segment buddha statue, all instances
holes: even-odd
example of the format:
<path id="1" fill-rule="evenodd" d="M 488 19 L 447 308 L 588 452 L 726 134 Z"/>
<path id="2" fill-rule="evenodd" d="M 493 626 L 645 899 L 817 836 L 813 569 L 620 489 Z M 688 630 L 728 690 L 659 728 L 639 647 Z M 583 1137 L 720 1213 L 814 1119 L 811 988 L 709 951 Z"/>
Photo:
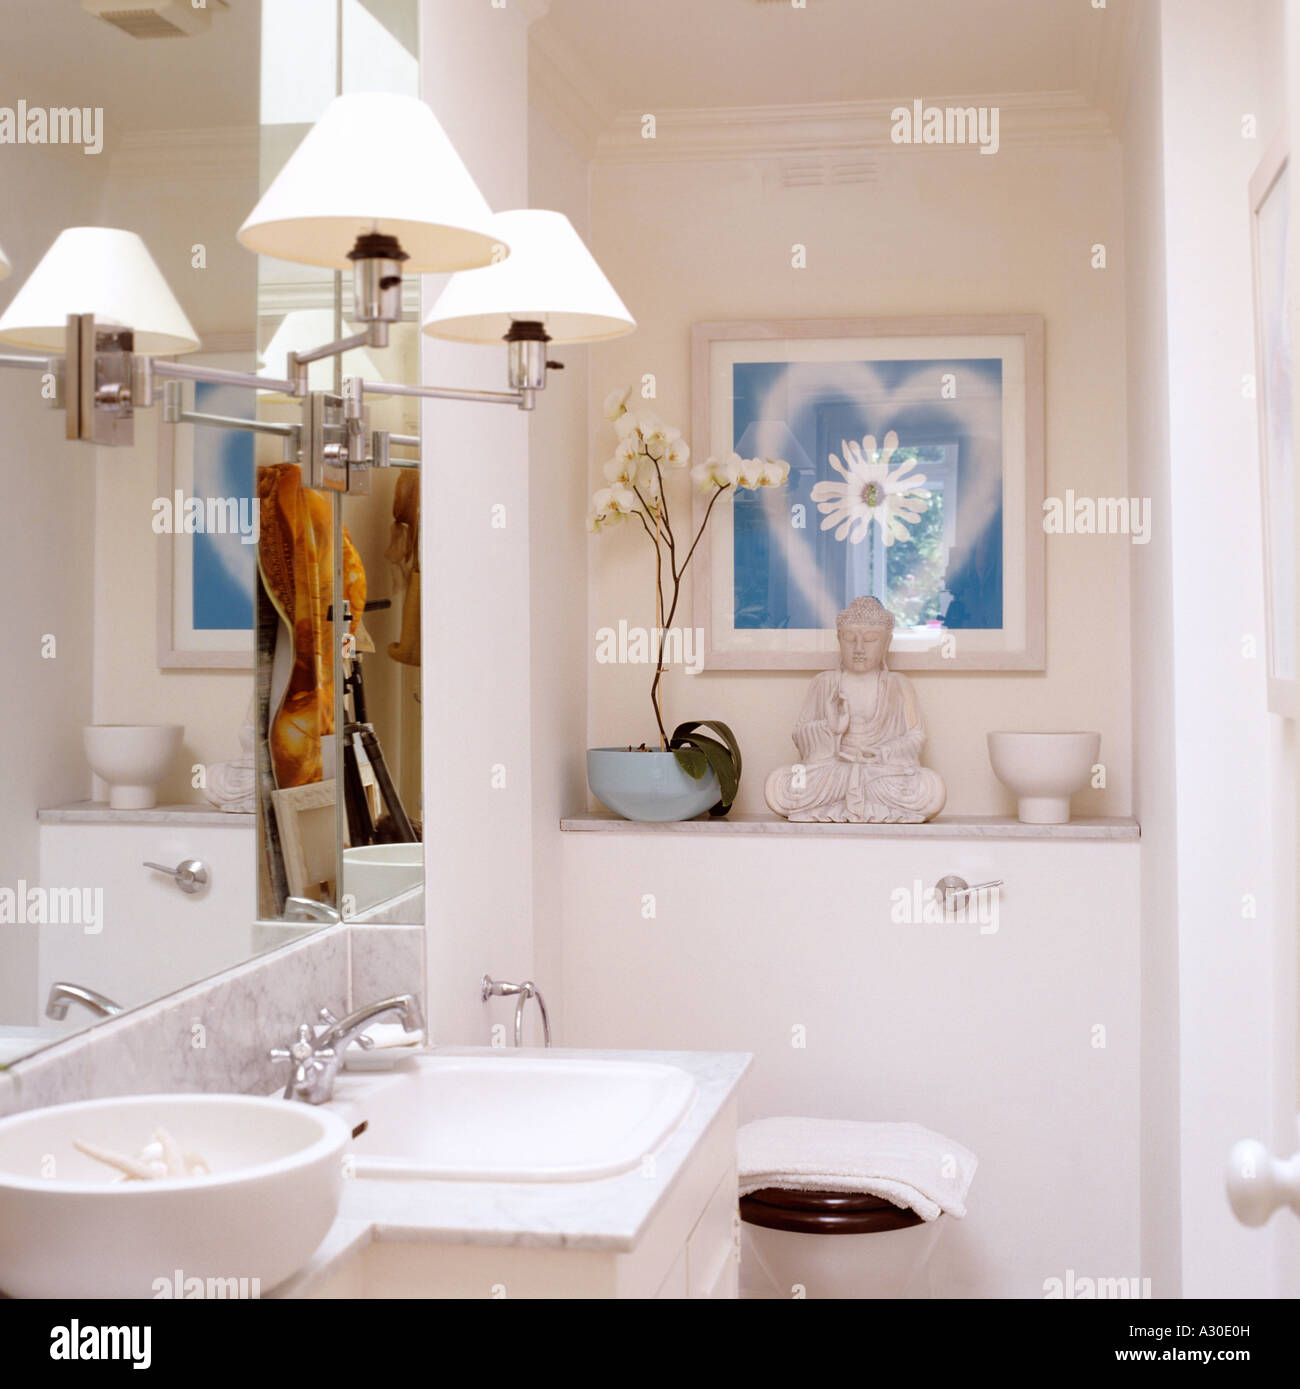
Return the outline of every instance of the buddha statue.
<path id="1" fill-rule="evenodd" d="M 839 668 L 821 672 L 812 680 L 792 736 L 801 762 L 772 771 L 765 784 L 765 797 L 772 810 L 792 821 L 871 823 L 922 823 L 940 813 L 946 801 L 946 788 L 940 776 L 919 763 L 925 737 L 911 681 L 887 668 L 886 659 L 894 624 L 893 617 L 873 596 L 856 598 L 837 618 L 837 635 L 841 656 Z"/>

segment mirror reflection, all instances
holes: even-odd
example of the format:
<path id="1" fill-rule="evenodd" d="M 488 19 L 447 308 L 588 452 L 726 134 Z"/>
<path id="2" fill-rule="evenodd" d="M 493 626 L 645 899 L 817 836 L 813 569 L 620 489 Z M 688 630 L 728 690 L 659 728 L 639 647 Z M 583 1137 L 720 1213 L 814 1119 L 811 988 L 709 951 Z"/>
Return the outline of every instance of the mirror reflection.
<path id="1" fill-rule="evenodd" d="M 424 920 L 421 815 L 418 407 L 409 396 L 368 397 L 368 429 L 388 435 L 392 468 L 370 468 L 366 490 L 340 495 L 306 486 L 298 456 L 300 436 L 258 435 L 258 496 L 262 521 L 256 601 L 259 907 L 262 917 L 292 923 L 348 921 L 414 923 Z M 300 55 L 281 49 L 284 81 L 267 101 L 261 146 L 264 189 L 336 91 L 381 90 L 418 95 L 416 0 L 390 0 L 364 5 L 348 0 L 337 11 L 343 47 L 335 89 L 303 90 L 296 77 Z M 303 353 L 356 331 L 349 276 L 261 257 L 258 292 L 259 371 L 271 378 L 285 377 L 290 352 Z M 403 322 L 392 324 L 386 349 L 368 346 L 308 366 L 310 389 L 341 393 L 347 380 L 417 381 L 419 281 L 411 278 L 403 285 Z M 271 391 L 259 398 L 258 421 L 270 428 L 290 429 L 303 420 L 300 405 Z M 321 62 L 329 62 L 329 35 L 321 33 Z"/>
<path id="2" fill-rule="evenodd" d="M 0 397 L 8 416 L 0 542 L 24 586 L 10 646 L 16 676 L 0 694 L 0 1065 L 337 920 L 421 922 L 418 420 L 400 399 L 374 401 L 370 426 L 390 431 L 396 468 L 377 477 L 369 495 L 342 499 L 302 489 L 293 428 L 302 411 L 283 397 L 210 381 L 168 380 L 155 409 L 137 410 L 129 447 L 67 441 L 63 408 L 50 409 L 35 371 L 0 372 Z M 135 39 L 77 6 L 42 7 L 8 26 L 0 71 L 28 103 L 66 101 L 73 90 L 95 118 L 85 149 L 0 144 L 0 171 L 12 215 L 0 214 L 7 278 L 0 288 L 3 312 L 64 230 L 80 227 L 84 256 L 106 237 L 139 239 L 184 312 L 171 341 L 136 342 L 137 352 L 223 371 L 280 375 L 288 349 L 320 345 L 346 332 L 352 291 L 332 272 L 258 259 L 239 248 L 235 234 L 270 179 L 339 90 L 418 90 L 415 0 L 251 1 L 214 10 L 210 24 L 163 47 Z M 321 364 L 310 384 L 337 390 L 348 376 L 419 378 L 414 299 L 387 348 Z M 285 857 L 272 794 L 290 799 L 294 853 Z M 0 352 L 41 351 L 41 344 L 5 342 Z"/>

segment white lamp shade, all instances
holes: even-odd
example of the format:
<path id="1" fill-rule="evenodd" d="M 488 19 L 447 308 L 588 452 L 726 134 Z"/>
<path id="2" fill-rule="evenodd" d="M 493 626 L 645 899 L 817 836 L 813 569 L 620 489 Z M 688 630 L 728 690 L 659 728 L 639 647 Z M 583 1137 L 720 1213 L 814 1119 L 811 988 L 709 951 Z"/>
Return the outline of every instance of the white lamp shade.
<path id="1" fill-rule="evenodd" d="M 0 248 L 0 280 L 6 277 L 11 273 L 12 267 L 2 248 Z"/>
<path id="2" fill-rule="evenodd" d="M 93 314 L 102 326 L 134 329 L 134 351 L 147 356 L 191 352 L 200 346 L 199 338 L 152 258 L 142 239 L 133 232 L 111 228 L 77 227 L 62 231 L 0 317 L 0 338 L 26 348 L 60 352 L 66 345 L 66 318 L 72 314 Z"/>
<path id="3" fill-rule="evenodd" d="M 403 268 L 414 273 L 465 269 L 490 264 L 499 239 L 491 229 L 491 210 L 430 108 L 418 98 L 388 93 L 357 93 L 335 97 L 278 174 L 238 233 L 240 242 L 254 252 L 291 262 L 340 269 L 350 269 L 348 255 L 360 234 L 381 233 L 395 237 L 408 257 Z"/>
<path id="4" fill-rule="evenodd" d="M 287 378 L 288 353 L 303 352 L 325 345 L 334 339 L 334 315 L 330 309 L 293 310 L 287 314 L 264 349 L 258 375 L 275 379 Z M 364 347 L 342 354 L 342 377 L 362 377 L 368 382 L 382 380 L 382 373 Z M 331 356 L 308 364 L 308 384 L 311 391 L 333 391 L 335 360 Z M 343 334 L 350 334 L 356 330 L 344 321 Z"/>
<path id="5" fill-rule="evenodd" d="M 573 343 L 596 341 L 621 336 L 633 330 L 637 324 L 567 218 L 557 211 L 516 210 L 498 214 L 493 223 L 500 241 L 511 246 L 511 256 L 488 268 L 452 277 L 423 323 L 426 334 L 464 342 L 499 343 L 515 320 L 542 321 L 553 341 Z"/>

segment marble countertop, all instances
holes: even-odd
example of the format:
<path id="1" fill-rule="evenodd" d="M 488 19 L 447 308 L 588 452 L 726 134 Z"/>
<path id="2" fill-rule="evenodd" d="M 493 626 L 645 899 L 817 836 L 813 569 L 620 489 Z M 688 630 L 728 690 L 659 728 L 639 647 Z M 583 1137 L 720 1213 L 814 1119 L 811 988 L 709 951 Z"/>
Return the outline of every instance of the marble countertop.
<path id="1" fill-rule="evenodd" d="M 38 810 L 37 814 L 40 821 L 47 824 L 84 824 L 99 823 L 122 824 L 161 824 L 195 826 L 199 825 L 252 827 L 256 817 L 254 813 L 224 812 L 207 803 L 181 803 L 160 805 L 140 810 L 116 810 L 106 802 L 82 801 Z"/>
<path id="2" fill-rule="evenodd" d="M 354 1178 L 346 1182 L 337 1221 L 307 1266 L 275 1291 L 274 1297 L 305 1297 L 371 1241 L 424 1241 L 495 1246 L 521 1246 L 623 1251 L 632 1250 L 651 1215 L 675 1183 L 685 1163 L 738 1086 L 752 1059 L 748 1053 L 717 1053 L 524 1048 L 507 1054 L 554 1059 L 653 1061 L 679 1067 L 695 1079 L 698 1095 L 685 1117 L 658 1150 L 652 1176 L 640 1167 L 618 1175 L 591 1181 L 521 1183 Z M 334 1103 L 355 1126 L 365 1115 L 367 1089 L 400 1076 L 401 1062 L 393 1072 L 346 1072 L 339 1076 Z M 450 1056 L 502 1056 L 501 1050 L 477 1047 L 436 1047 L 432 1054 Z"/>
<path id="3" fill-rule="evenodd" d="M 1137 841 L 1141 835 L 1139 823 L 1134 817 L 1083 817 L 1064 824 L 1026 824 L 1013 817 L 981 815 L 942 815 L 930 822 L 918 824 L 866 824 L 795 822 L 770 814 L 737 814 L 716 818 L 704 817 L 682 822 L 651 823 L 631 821 L 609 814 L 591 812 L 561 819 L 560 830 L 572 833 L 632 833 L 743 836 L 761 835 L 895 839 L 976 839 Z"/>

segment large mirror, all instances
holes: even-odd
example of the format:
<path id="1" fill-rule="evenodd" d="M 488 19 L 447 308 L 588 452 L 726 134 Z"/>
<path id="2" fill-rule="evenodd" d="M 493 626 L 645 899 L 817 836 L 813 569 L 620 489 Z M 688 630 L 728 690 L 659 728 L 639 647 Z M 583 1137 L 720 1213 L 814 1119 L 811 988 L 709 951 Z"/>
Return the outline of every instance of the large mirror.
<path id="1" fill-rule="evenodd" d="M 337 921 L 422 922 L 418 419 L 405 397 L 375 398 L 370 426 L 390 434 L 394 462 L 363 497 L 324 496 L 292 486 L 294 401 L 217 384 L 187 382 L 160 408 L 136 412 L 134 445 L 116 449 L 66 441 L 63 412 L 48 408 L 33 372 L 0 371 L 6 504 L 0 511 L 0 542 L 25 595 L 11 610 L 11 677 L 0 699 L 0 1068 L 63 1037 Z M 2 311 L 65 227 L 117 227 L 140 235 L 189 318 L 201 346 L 181 361 L 280 376 L 286 351 L 337 338 L 350 315 L 350 291 L 334 273 L 257 259 L 234 236 L 265 185 L 338 90 L 418 91 L 417 0 L 230 0 L 183 38 L 139 38 L 75 5 L 34 7 L 7 18 L 0 69 L 30 108 L 78 103 L 85 113 L 78 145 L 0 144 L 0 175 L 8 195 L 0 220 L 0 245 L 13 271 L 0 288 Z M 347 378 L 418 380 L 417 280 L 388 349 L 325 364 L 330 390 Z M 310 604 L 283 586 L 286 573 L 309 581 Z M 317 723 L 294 717 L 315 702 Z"/>
<path id="2" fill-rule="evenodd" d="M 344 494 L 315 491 L 304 484 L 296 436 L 258 435 L 258 491 L 262 524 L 256 601 L 259 916 L 287 923 L 338 920 L 411 924 L 423 921 L 423 852 L 421 834 L 419 484 L 418 407 L 410 396 L 371 397 L 368 427 L 388 436 L 392 467 L 372 469 L 365 492 Z M 377 89 L 418 96 L 418 0 L 339 0 L 332 28 L 312 21 L 307 82 L 301 77 L 304 55 L 298 43 L 268 44 L 263 66 L 261 177 L 265 188 L 334 94 Z M 284 377 L 288 352 L 302 352 L 354 332 L 350 282 L 338 273 L 260 258 L 257 325 L 261 371 Z M 392 326 L 388 348 L 367 347 L 310 365 L 311 389 L 340 393 L 346 380 L 413 382 L 418 379 L 418 278 L 404 284 L 403 322 Z M 286 429 L 303 418 L 298 403 L 271 393 L 259 399 L 259 420 Z M 287 21 L 300 6 L 280 0 L 265 0 L 267 15 Z"/>

